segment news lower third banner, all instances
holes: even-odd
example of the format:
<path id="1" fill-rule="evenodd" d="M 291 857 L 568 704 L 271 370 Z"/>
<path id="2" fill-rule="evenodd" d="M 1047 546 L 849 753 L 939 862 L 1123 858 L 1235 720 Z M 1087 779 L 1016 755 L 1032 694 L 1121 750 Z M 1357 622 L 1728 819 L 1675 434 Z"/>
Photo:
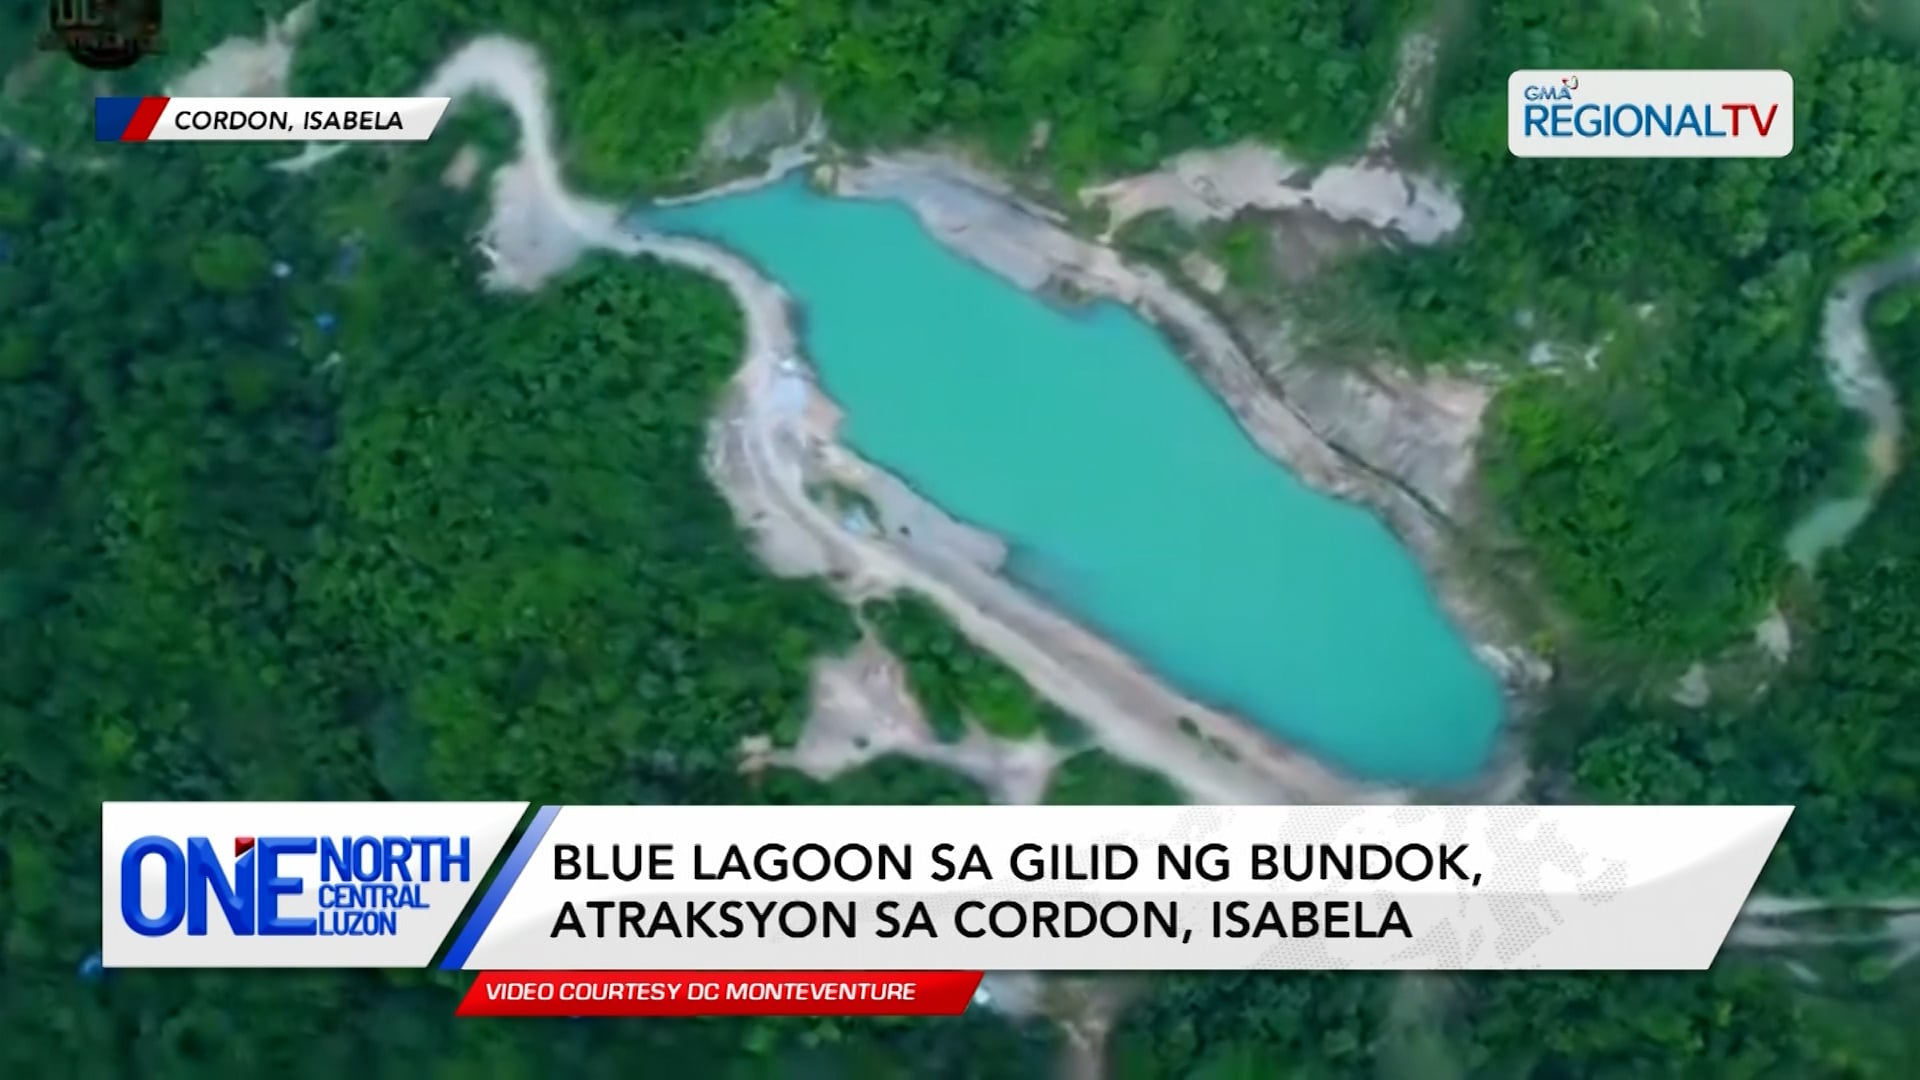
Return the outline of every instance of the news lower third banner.
<path id="1" fill-rule="evenodd" d="M 103 808 L 103 965 L 110 967 L 422 967 L 525 973 L 676 973 L 863 972 L 885 994 L 877 973 L 1188 970 L 1702 970 L 1712 962 L 1790 815 L 1791 807 L 1372 806 L 954 807 L 547 806 L 526 818 L 526 803 L 106 803 Z"/>
<path id="2" fill-rule="evenodd" d="M 451 101 L 446 97 L 362 98 L 334 97 L 308 98 L 280 97 L 212 98 L 208 97 L 96 97 L 95 120 L 96 142 L 195 141 L 339 142 L 354 141 L 424 141 L 430 137 Z"/>

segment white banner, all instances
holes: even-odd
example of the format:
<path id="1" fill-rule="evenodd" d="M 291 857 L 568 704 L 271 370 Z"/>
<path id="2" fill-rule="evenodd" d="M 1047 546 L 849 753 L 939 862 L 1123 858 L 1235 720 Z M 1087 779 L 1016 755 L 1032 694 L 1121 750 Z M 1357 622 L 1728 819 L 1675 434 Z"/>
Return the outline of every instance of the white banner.
<path id="1" fill-rule="evenodd" d="M 1656 158 L 1785 157 L 1794 147 L 1793 77 L 1784 70 L 1521 70 L 1511 74 L 1508 87 L 1510 152 L 1517 157 L 1605 157 Z"/>
<path id="2" fill-rule="evenodd" d="M 543 807 L 447 955 L 444 966 L 504 970 L 787 970 L 1704 969 L 1711 963 L 1791 813 L 1791 807 L 648 807 Z"/>
<path id="3" fill-rule="evenodd" d="M 233 98 L 181 97 L 151 97 L 143 98 L 97 98 L 95 108 L 97 141 L 291 141 L 295 142 L 424 141 L 430 137 L 449 104 L 449 97 L 356 98 L 237 97 Z"/>
<path id="4" fill-rule="evenodd" d="M 109 967 L 420 967 L 429 964 L 525 811 L 526 803 L 103 803 L 102 965 Z"/>

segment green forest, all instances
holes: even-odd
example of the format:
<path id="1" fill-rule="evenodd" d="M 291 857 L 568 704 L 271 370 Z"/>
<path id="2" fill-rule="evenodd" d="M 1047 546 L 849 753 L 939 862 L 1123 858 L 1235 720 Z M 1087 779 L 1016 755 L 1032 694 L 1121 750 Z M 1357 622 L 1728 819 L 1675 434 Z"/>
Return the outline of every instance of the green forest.
<path id="1" fill-rule="evenodd" d="M 1595 372 L 1571 380 L 1551 373 L 1523 379 L 1503 394 L 1489 432 L 1489 487 L 1531 549 L 1554 594 L 1596 647 L 1671 653 L 1711 648 L 1742 632 L 1783 577 L 1782 537 L 1796 514 L 1858 467 L 1846 454 L 1851 426 L 1822 377 L 1815 350 L 1819 301 L 1841 271 L 1920 237 L 1920 141 L 1904 131 L 1920 82 L 1913 41 L 1844 17 L 1840 5 L 1783 5 L 1772 21 L 1748 18 L 1749 4 L 1705 4 L 1699 34 L 1673 33 L 1664 20 L 1623 18 L 1612 4 L 1565 16 L 1582 43 L 1581 62 L 1594 67 L 1789 67 L 1796 85 L 1796 151 L 1785 159 L 1612 161 L 1513 159 L 1504 149 L 1505 91 L 1481 73 L 1550 65 L 1538 27 L 1562 6 L 1532 0 L 1500 0 L 1481 8 L 1459 58 L 1443 69 L 1434 148 L 1463 184 L 1471 226 L 1461 243 L 1365 261 L 1353 271 L 1382 329 L 1416 357 L 1445 360 L 1516 356 L 1534 339 L 1599 347 Z M 1675 529 L 1672 515 L 1684 507 L 1691 523 Z"/>
<path id="2" fill-rule="evenodd" d="M 725 106 L 760 97 L 782 81 L 803 87 L 825 104 L 837 138 L 855 146 L 898 142 L 960 134 L 1001 158 L 1067 181 L 1120 167 L 1146 168 L 1176 149 L 1248 136 L 1267 137 L 1315 156 L 1330 156 L 1355 144 L 1388 84 L 1398 32 L 1413 14 L 1413 0 L 1243 0 L 1213 4 L 1176 4 L 1158 0 L 958 0 L 946 3 L 864 0 L 580 0 L 560 11 L 540 0 L 320 0 L 312 33 L 299 47 L 293 84 L 297 93 L 406 94 L 452 47 L 481 32 L 509 32 L 537 46 L 551 64 L 570 165 L 586 184 L 616 194 L 683 181 L 706 124 Z M 291 8 L 291 0 L 168 0 L 168 58 L 177 61 Z M 86 135 L 74 122 L 91 81 L 132 93 L 152 84 L 152 67 L 100 79 L 77 71 L 40 72 L 33 85 L 48 99 L 57 84 L 78 91 L 60 108 L 47 99 L 25 108 L 52 113 L 35 128 L 43 143 L 75 144 Z M 33 33 L 27 30 L 0 45 L 0 64 L 24 54 Z M 1034 124 L 1044 118 L 1051 131 L 1042 154 L 1029 158 Z M 41 8 L 34 0 L 15 0 L 18 22 L 30 26 Z"/>
<path id="3" fill-rule="evenodd" d="M 251 32 L 288 3 L 169 0 L 167 56 L 106 79 L 30 51 L 41 3 L 0 6 L 0 898 L 0 1070 L 10 1076 L 624 1076 L 1010 1078 L 1051 1074 L 1064 1048 L 1057 1028 L 979 1012 L 948 1022 L 479 1023 L 451 1018 L 463 980 L 431 973 L 76 972 L 98 941 L 98 803 L 104 799 L 509 798 L 548 802 L 973 803 L 986 794 L 954 773 L 889 758 L 825 784 L 784 770 L 741 775 L 734 750 L 744 735 L 794 735 L 812 661 L 872 630 L 895 649 L 944 736 L 965 716 L 999 734 L 1081 745 L 1077 726 L 912 597 L 847 610 L 821 584 L 765 574 L 698 466 L 706 419 L 742 348 L 740 317 L 718 285 L 664 266 L 596 260 L 531 298 L 483 294 L 467 242 L 479 207 L 434 181 L 461 132 L 497 118 L 461 113 L 427 146 L 357 152 L 297 180 L 264 169 L 279 148 L 146 145 L 100 152 L 87 141 L 89 95 L 143 91 L 229 33 Z M 1498 525 L 1520 538 L 1555 608 L 1566 683 L 1537 734 L 1544 773 L 1583 800 L 1795 802 L 1800 808 L 1766 879 L 1773 890 L 1886 894 L 1920 885 L 1920 664 L 1920 471 L 1896 475 L 1867 524 L 1808 578 L 1786 565 L 1779 538 L 1806 505 L 1857 476 L 1858 428 L 1821 379 L 1815 348 L 1820 298 L 1841 271 L 1920 239 L 1919 39 L 1897 5 L 1399 0 L 646 0 L 324 0 L 295 65 L 293 93 L 403 93 L 465 36 L 503 30 L 537 43 L 553 64 L 569 164 L 578 179 L 613 195 L 684 184 L 704 122 L 786 79 L 817 95 L 848 145 L 965 142 L 1045 191 L 1249 135 L 1320 160 L 1354 149 L 1384 96 L 1399 35 L 1436 14 L 1450 26 L 1426 154 L 1462 184 L 1470 226 L 1455 244 L 1358 257 L 1333 282 L 1363 339 L 1425 364 L 1518 360 L 1531 334 L 1605 343 L 1595 373 L 1517 378 L 1495 404 L 1484 477 Z M 1904 1077 L 1916 1056 L 1912 990 L 1858 956 L 1828 958 L 1821 991 L 1797 989 L 1774 963 L 1728 955 L 1710 975 L 1429 977 L 1257 974 L 1141 980 L 1111 1036 L 1116 1077 Z M 1796 153 L 1782 161 L 1561 162 L 1510 159 L 1502 135 L 1506 72 L 1553 65 L 1789 67 L 1800 104 Z M 1737 640 L 1772 596 L 1789 603 L 1797 649 L 1764 695 L 1685 711 L 1632 678 L 1646 664 Z M 1163 778 L 1086 749 L 1055 773 L 1050 803 L 1177 802 Z M 1920 424 L 1920 304 L 1912 292 L 1885 297 L 1872 314 L 1880 352 Z"/>
<path id="4" fill-rule="evenodd" d="M 1809 576 L 1788 564 L 1783 537 L 1815 501 L 1860 486 L 1862 421 L 1841 409 L 1820 368 L 1820 307 L 1842 272 L 1920 244 L 1920 137 L 1909 128 L 1920 80 L 1913 20 L 1820 4 L 1780 4 L 1758 19 L 1749 4 L 1699 4 L 1697 33 L 1671 32 L 1678 6 L 1647 6 L 1636 19 L 1610 4 L 1576 14 L 1537 0 L 1500 0 L 1477 7 L 1461 50 L 1442 66 L 1432 149 L 1463 185 L 1470 225 L 1459 243 L 1356 260 L 1342 282 L 1402 355 L 1434 363 L 1514 358 L 1539 338 L 1598 345 L 1593 370 L 1526 371 L 1508 383 L 1494 405 L 1483 442 L 1485 484 L 1498 526 L 1519 536 L 1560 618 L 1554 632 L 1567 678 L 1538 731 L 1541 760 L 1593 799 L 1646 802 L 1792 802 L 1800 809 L 1764 880 L 1774 891 L 1903 892 L 1919 884 L 1920 743 L 1905 722 L 1920 706 L 1913 654 L 1920 622 L 1915 470 L 1898 472 L 1868 523 Z M 1597 67 L 1788 67 L 1796 78 L 1796 150 L 1783 160 L 1519 160 L 1505 153 L 1503 86 L 1484 73 L 1547 66 L 1567 51 L 1548 47 L 1547 25 L 1581 43 L 1580 62 Z M 1789 613 L 1797 646 L 1760 695 L 1737 695 L 1691 712 L 1637 679 L 1751 638 L 1754 624 L 1776 598 Z M 1886 295 L 1873 313 L 1877 350 L 1911 416 L 1919 383 L 1909 301 Z"/>
<path id="5" fill-rule="evenodd" d="M 909 594 L 863 604 L 862 614 L 880 639 L 905 666 L 909 689 L 938 737 L 947 742 L 964 737 L 970 720 L 992 736 L 1015 740 L 1043 737 L 1061 747 L 1078 747 L 1087 740 L 1079 722 L 1036 694 L 1015 671 L 970 643 L 930 601 Z"/>

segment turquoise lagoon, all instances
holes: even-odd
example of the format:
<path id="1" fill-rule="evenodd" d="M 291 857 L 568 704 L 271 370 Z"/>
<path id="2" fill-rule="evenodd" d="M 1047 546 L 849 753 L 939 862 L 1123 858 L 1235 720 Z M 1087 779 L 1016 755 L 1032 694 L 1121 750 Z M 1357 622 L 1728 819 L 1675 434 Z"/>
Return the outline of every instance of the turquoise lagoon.
<path id="1" fill-rule="evenodd" d="M 1414 559 L 1370 511 L 1311 489 L 1256 447 L 1154 327 L 1121 305 L 1109 302 L 1069 311 L 1035 296 L 943 248 L 903 205 L 820 196 L 797 179 L 735 196 L 643 212 L 652 226 L 707 237 L 753 260 L 804 306 L 805 351 L 845 414 L 842 438 L 953 515 L 1007 539 L 1010 576 L 1124 649 L 1189 695 L 1245 715 L 1282 739 L 1359 776 L 1406 782 L 1454 782 L 1474 774 L 1489 754 L 1502 711 L 1499 685 L 1442 612 Z"/>

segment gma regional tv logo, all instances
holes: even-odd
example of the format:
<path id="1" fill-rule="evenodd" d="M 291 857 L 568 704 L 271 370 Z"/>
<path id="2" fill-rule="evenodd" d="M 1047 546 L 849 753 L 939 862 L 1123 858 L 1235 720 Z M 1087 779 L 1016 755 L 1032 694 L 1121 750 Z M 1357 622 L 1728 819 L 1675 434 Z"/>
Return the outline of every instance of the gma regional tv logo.
<path id="1" fill-rule="evenodd" d="M 222 967 L 425 967 L 451 930 L 526 808 L 521 803 L 103 803 L 102 963 L 106 966 Z"/>
<path id="2" fill-rule="evenodd" d="M 1508 81 L 1509 150 L 1517 157 L 1785 157 L 1793 148 L 1794 116 L 1792 75 L 1782 70 L 1535 70 L 1514 72 Z"/>

